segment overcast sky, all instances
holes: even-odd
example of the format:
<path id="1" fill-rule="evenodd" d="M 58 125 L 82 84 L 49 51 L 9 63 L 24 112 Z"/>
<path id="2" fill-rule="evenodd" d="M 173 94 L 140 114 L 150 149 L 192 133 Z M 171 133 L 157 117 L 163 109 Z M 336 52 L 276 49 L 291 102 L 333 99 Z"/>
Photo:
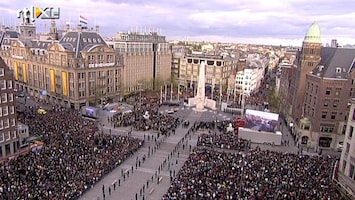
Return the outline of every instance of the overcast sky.
<path id="1" fill-rule="evenodd" d="M 103 36 L 112 36 L 119 31 L 142 31 L 157 30 L 169 40 L 191 40 L 245 43 L 280 44 L 300 45 L 310 25 L 315 21 L 319 23 L 321 30 L 323 44 L 330 43 L 331 38 L 338 39 L 339 44 L 355 44 L 355 0 L 349 0 L 232 0 L 155 0 L 49 0 L 12 0 L 8 1 L 0 0 L 0 16 L 1 22 L 8 26 L 21 23 L 21 20 L 16 18 L 16 10 L 32 6 L 45 7 L 52 6 L 59 7 L 61 19 L 57 22 L 58 28 L 63 28 L 66 22 L 70 21 L 72 26 L 77 26 L 80 14 L 89 19 L 89 26 L 93 27 L 97 23 Z M 48 29 L 50 21 L 40 19 L 35 22 L 41 30 Z"/>

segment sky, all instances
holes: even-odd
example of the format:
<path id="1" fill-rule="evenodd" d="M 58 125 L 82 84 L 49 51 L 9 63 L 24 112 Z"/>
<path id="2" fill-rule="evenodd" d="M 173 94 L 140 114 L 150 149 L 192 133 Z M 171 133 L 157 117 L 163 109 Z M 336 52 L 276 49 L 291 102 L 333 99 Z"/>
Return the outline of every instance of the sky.
<path id="1" fill-rule="evenodd" d="M 100 26 L 100 33 L 104 36 L 112 36 L 121 31 L 135 31 L 144 32 L 155 31 L 165 36 L 167 40 L 181 40 L 262 44 L 301 46 L 307 30 L 312 23 L 317 22 L 320 26 L 323 44 L 330 43 L 332 39 L 337 39 L 340 45 L 355 44 L 355 0 L 271 0 L 206 0 L 202 1 L 186 0 L 68 0 L 14 0 L 8 1 L 0 0 L 0 23 L 10 27 L 22 22 L 16 17 L 17 11 L 26 7 L 37 6 L 42 8 L 49 7 L 60 7 L 60 18 L 57 22 L 58 28 L 64 28 L 65 22 L 70 22 L 72 27 L 76 27 L 79 22 L 79 16 L 81 15 L 87 18 L 89 27 Z M 40 32 L 49 31 L 50 20 L 39 19 L 35 22 Z"/>

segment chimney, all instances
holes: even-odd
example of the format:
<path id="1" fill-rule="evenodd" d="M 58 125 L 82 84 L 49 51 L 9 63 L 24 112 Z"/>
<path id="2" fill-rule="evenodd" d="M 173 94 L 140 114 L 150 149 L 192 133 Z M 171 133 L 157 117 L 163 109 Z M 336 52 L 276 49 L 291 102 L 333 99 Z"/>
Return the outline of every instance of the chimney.
<path id="1" fill-rule="evenodd" d="M 96 33 L 99 33 L 99 25 L 96 25 L 95 28 Z"/>

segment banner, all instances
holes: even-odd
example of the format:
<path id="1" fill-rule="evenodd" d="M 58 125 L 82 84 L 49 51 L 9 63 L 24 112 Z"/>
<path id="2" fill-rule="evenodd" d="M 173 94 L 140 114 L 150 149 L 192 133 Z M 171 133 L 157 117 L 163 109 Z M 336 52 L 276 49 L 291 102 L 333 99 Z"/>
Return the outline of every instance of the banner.
<path id="1" fill-rule="evenodd" d="M 16 61 L 14 61 L 14 70 L 15 80 L 18 80 L 19 76 L 18 75 L 18 62 Z"/>
<path id="2" fill-rule="evenodd" d="M 55 77 L 55 73 L 54 69 L 50 69 L 50 90 L 51 92 L 55 92 L 56 90 L 56 85 L 55 80 L 56 82 Z"/>
<path id="3" fill-rule="evenodd" d="M 27 83 L 28 79 L 27 75 L 27 71 L 26 68 L 27 68 L 25 63 L 23 63 L 22 66 L 23 80 L 24 83 Z"/>
<path id="4" fill-rule="evenodd" d="M 63 71 L 62 72 L 62 91 L 64 96 L 67 96 L 68 94 L 68 86 L 67 79 L 68 81 L 67 76 L 67 72 Z"/>

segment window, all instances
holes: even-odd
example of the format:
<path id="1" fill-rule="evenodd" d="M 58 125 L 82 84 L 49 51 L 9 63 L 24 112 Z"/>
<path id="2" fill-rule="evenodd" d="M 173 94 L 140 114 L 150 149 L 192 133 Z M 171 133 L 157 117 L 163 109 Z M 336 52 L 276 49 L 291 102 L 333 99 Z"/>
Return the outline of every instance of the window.
<path id="1" fill-rule="evenodd" d="M 347 142 L 346 149 L 346 153 L 349 153 L 350 148 L 350 144 L 348 143 Z"/>
<path id="2" fill-rule="evenodd" d="M 7 116 L 8 114 L 8 106 L 4 106 L 2 112 L 3 110 L 3 116 Z"/>
<path id="3" fill-rule="evenodd" d="M 353 179 L 355 178 L 354 174 L 354 170 L 355 168 L 353 164 L 350 164 L 349 171 L 349 177 Z"/>
<path id="4" fill-rule="evenodd" d="M 331 119 L 336 119 L 337 112 L 332 112 L 331 117 Z"/>
<path id="5" fill-rule="evenodd" d="M 5 139 L 6 141 L 10 139 L 10 132 L 6 132 L 5 135 Z"/>
<path id="6" fill-rule="evenodd" d="M 330 100 L 331 99 L 324 99 L 324 107 L 328 107 Z"/>
<path id="7" fill-rule="evenodd" d="M 0 130 L 3 129 L 3 120 L 0 120 Z"/>
<path id="8" fill-rule="evenodd" d="M 6 89 L 6 80 L 0 80 L 0 89 L 2 90 Z"/>
<path id="9" fill-rule="evenodd" d="M 328 95 L 330 95 L 332 88 L 331 87 L 327 87 L 326 90 L 325 94 Z"/>
<path id="10" fill-rule="evenodd" d="M 9 128 L 10 127 L 9 120 L 10 119 L 4 119 L 4 126 L 5 128 Z"/>
<path id="11" fill-rule="evenodd" d="M 327 111 L 322 111 L 322 113 L 321 118 L 324 119 L 327 117 Z"/>
<path id="12" fill-rule="evenodd" d="M 4 140 L 4 133 L 0 133 L 0 142 L 3 142 Z"/>
<path id="13" fill-rule="evenodd" d="M 16 125 L 16 121 L 15 118 L 12 118 L 11 121 L 11 126 L 15 127 L 14 126 Z"/>
<path id="14" fill-rule="evenodd" d="M 16 131 L 13 131 L 12 133 L 12 137 L 13 139 L 17 138 L 17 134 Z"/>
<path id="15" fill-rule="evenodd" d="M 340 101 L 340 99 L 334 99 L 333 104 L 333 106 L 335 109 L 338 105 Z"/>
<path id="16" fill-rule="evenodd" d="M 350 126 L 349 131 L 349 138 L 351 139 L 353 134 L 354 128 L 353 126 Z"/>
<path id="17" fill-rule="evenodd" d="M 12 80 L 8 80 L 8 88 L 11 89 L 12 89 Z"/>
<path id="18" fill-rule="evenodd" d="M 6 103 L 7 101 L 7 93 L 2 93 L 1 96 L 1 101 L 2 103 Z"/>
<path id="19" fill-rule="evenodd" d="M 4 68 L 0 68 L 0 76 L 4 76 Z"/>
<path id="20" fill-rule="evenodd" d="M 10 92 L 8 96 L 9 102 L 13 102 L 13 94 L 11 93 Z"/>
<path id="21" fill-rule="evenodd" d="M 15 113 L 15 109 L 14 106 L 10 106 L 10 114 L 14 114 Z"/>
<path id="22" fill-rule="evenodd" d="M 342 169 L 343 173 L 346 167 L 346 163 L 347 164 L 346 160 L 343 160 L 343 167 Z"/>

